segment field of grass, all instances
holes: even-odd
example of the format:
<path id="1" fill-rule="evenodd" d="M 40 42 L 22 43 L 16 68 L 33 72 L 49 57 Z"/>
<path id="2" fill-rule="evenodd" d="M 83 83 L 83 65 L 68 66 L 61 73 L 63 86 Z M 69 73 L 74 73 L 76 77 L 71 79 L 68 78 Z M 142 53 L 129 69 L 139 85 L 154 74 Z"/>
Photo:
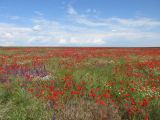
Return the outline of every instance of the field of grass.
<path id="1" fill-rule="evenodd" d="M 160 48 L 36 48 L 0 48 L 0 120 L 160 120 Z"/>

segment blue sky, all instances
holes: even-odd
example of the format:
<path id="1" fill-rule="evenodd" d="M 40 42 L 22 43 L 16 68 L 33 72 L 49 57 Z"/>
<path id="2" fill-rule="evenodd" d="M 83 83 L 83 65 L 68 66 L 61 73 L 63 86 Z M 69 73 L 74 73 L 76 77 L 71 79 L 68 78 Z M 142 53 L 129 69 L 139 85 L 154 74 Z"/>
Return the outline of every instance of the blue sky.
<path id="1" fill-rule="evenodd" d="M 141 47 L 148 46 L 152 47 L 156 46 L 160 47 L 160 13 L 159 15 L 160 7 L 160 0 L 0 0 L 0 46 L 90 46 L 123 47 Z"/>

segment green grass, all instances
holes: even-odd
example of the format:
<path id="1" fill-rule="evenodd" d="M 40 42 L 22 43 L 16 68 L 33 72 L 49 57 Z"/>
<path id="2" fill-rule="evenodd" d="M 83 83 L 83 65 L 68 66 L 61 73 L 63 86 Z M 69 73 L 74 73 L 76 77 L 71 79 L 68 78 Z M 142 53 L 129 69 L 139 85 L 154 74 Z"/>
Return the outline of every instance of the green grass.
<path id="1" fill-rule="evenodd" d="M 49 109 L 47 106 L 46 101 L 40 100 L 32 96 L 23 89 L 18 86 L 16 82 L 12 83 L 8 83 L 4 85 L 0 84 L 0 120 L 50 120 L 52 117 L 54 111 L 52 110 L 54 109 Z"/>

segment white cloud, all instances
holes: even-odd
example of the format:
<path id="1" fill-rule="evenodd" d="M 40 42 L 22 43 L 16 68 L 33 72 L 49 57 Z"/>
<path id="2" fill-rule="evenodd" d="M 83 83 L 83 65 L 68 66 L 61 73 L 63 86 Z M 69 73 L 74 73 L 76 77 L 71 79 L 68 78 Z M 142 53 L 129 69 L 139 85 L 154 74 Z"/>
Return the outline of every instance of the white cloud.
<path id="1" fill-rule="evenodd" d="M 22 18 L 19 16 L 10 16 L 9 18 L 12 20 L 18 20 Z"/>
<path id="2" fill-rule="evenodd" d="M 3 44 L 1 41 L 0 46 L 15 46 L 16 44 L 12 41 L 3 41 Z"/>
<path id="3" fill-rule="evenodd" d="M 156 27 L 160 26 L 160 21 L 151 19 L 149 18 L 144 18 L 130 19 L 115 18 L 111 18 L 110 21 L 114 21 L 116 23 L 127 26 L 132 27 Z"/>
<path id="4" fill-rule="evenodd" d="M 77 11 L 71 6 L 69 4 L 68 9 L 68 14 L 73 15 L 77 15 Z"/>
<path id="5" fill-rule="evenodd" d="M 66 20 L 66 23 L 60 21 L 54 20 L 48 20 L 42 17 L 38 18 L 33 18 L 31 21 L 30 26 L 21 26 L 17 24 L 5 23 L 0 23 L 0 45 L 24 45 L 31 46 L 38 45 L 59 46 L 57 45 L 68 46 L 72 45 L 79 46 L 102 46 L 113 45 L 117 46 L 122 45 L 137 46 L 142 45 L 142 41 L 151 42 L 148 44 L 143 44 L 145 45 L 156 46 L 160 46 L 160 33 L 159 29 L 160 25 L 160 21 L 149 18 L 136 18 L 128 19 L 115 17 L 105 18 L 104 19 L 100 18 L 93 19 L 84 14 L 79 14 L 75 8 L 70 5 L 68 8 L 67 12 L 70 18 Z M 135 41 L 136 44 L 132 45 Z M 129 43 L 125 43 L 126 41 Z M 110 42 L 114 42 L 113 44 Z M 126 44 L 120 44 L 124 43 Z"/>
<path id="6" fill-rule="evenodd" d="M 97 11 L 98 10 L 89 8 L 84 12 L 89 13 L 97 13 Z"/>
<path id="7" fill-rule="evenodd" d="M 106 18 L 102 19 L 101 18 L 93 19 L 87 17 L 87 15 L 83 14 L 79 14 L 73 6 L 69 6 L 67 10 L 71 12 L 68 12 L 72 20 L 80 24 L 87 25 L 85 26 L 97 27 L 101 26 L 106 27 L 116 27 L 120 28 L 119 27 L 123 28 L 127 27 L 134 28 L 140 27 L 151 28 L 158 27 L 156 28 L 160 27 L 160 21 L 158 20 L 154 20 L 150 18 L 137 18 L 127 19 L 115 17 Z M 85 11 L 89 13 L 90 12 L 94 12 L 98 11 L 95 9 L 91 9 L 89 8 Z"/>
<path id="8" fill-rule="evenodd" d="M 130 19 L 114 18 L 110 17 L 112 18 L 100 19 L 92 19 L 88 18 L 84 15 L 75 14 L 74 16 L 71 16 L 72 20 L 80 24 L 87 25 L 85 26 L 98 27 L 102 27 L 100 26 L 107 27 L 121 27 L 126 28 L 124 27 L 136 28 L 140 27 L 149 28 L 160 27 L 160 21 L 151 19 L 149 18 L 140 18 Z"/>
<path id="9" fill-rule="evenodd" d="M 34 11 L 35 14 L 41 16 L 45 15 L 42 13 L 43 12 L 38 11 Z"/>
<path id="10" fill-rule="evenodd" d="M 32 29 L 35 31 L 40 31 L 41 30 L 41 26 L 39 25 L 35 25 L 35 27 L 34 25 Z"/>
<path id="11" fill-rule="evenodd" d="M 32 44 L 38 45 L 42 44 L 42 45 L 46 44 L 53 45 L 59 44 L 57 45 L 68 45 L 72 44 L 79 45 L 84 45 L 89 44 L 94 45 L 99 44 L 97 45 L 104 44 L 103 38 L 105 37 L 103 36 L 99 36 L 99 34 L 85 33 L 85 30 L 81 29 L 80 33 L 72 33 L 70 30 L 72 29 L 72 25 L 71 27 L 58 23 L 54 21 L 51 21 L 43 20 L 43 23 L 41 19 L 40 20 L 36 19 L 36 23 L 38 23 L 38 25 L 36 25 L 32 27 L 23 27 L 10 24 L 5 24 L 7 25 L 0 24 L 0 33 L 3 31 L 3 34 L 0 34 L 0 41 L 3 42 L 4 42 L 4 38 L 7 41 L 13 42 L 13 43 L 17 44 L 17 42 L 24 42 L 25 40 L 26 45 L 34 45 Z M 34 31 L 38 29 L 41 28 L 41 30 L 39 31 Z M 67 28 L 70 31 L 66 31 Z M 78 27 L 77 27 L 78 30 L 80 28 Z M 42 24 L 39 25 L 39 22 L 40 23 Z M 76 31 L 76 27 L 74 28 Z M 2 28 L 6 27 L 5 28 L 5 29 Z"/>
<path id="12" fill-rule="evenodd" d="M 0 33 L 1 38 L 8 40 L 8 39 L 12 39 L 14 37 L 11 33 L 5 32 L 1 32 L 3 33 Z"/>

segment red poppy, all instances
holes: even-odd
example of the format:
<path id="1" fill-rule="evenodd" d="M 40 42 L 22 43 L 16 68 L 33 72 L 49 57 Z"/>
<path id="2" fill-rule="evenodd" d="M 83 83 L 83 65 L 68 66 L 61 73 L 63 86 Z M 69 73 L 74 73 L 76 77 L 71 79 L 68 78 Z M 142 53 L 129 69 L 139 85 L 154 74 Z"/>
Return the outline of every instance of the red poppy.
<path id="1" fill-rule="evenodd" d="M 79 84 L 77 87 L 77 90 L 82 90 L 82 88 Z"/>
<path id="2" fill-rule="evenodd" d="M 109 98 L 110 97 L 108 93 L 104 94 L 105 99 L 106 98 Z"/>
<path id="3" fill-rule="evenodd" d="M 105 101 L 104 100 L 100 100 L 100 104 L 102 105 L 106 105 Z"/>
<path id="4" fill-rule="evenodd" d="M 136 91 L 136 89 L 135 88 L 131 88 L 131 90 L 134 94 Z"/>
<path id="5" fill-rule="evenodd" d="M 127 103 L 124 105 L 127 107 L 129 107 L 129 104 Z"/>
<path id="6" fill-rule="evenodd" d="M 51 92 L 54 88 L 53 84 L 51 87 L 50 85 L 50 87 Z"/>
<path id="7" fill-rule="evenodd" d="M 148 106 L 148 103 L 146 99 L 144 99 L 142 103 L 142 105 L 143 107 Z"/>
<path id="8" fill-rule="evenodd" d="M 41 95 L 44 95 L 45 91 L 43 90 L 41 90 Z"/>
<path id="9" fill-rule="evenodd" d="M 71 90 L 71 94 L 74 94 L 72 95 L 76 94 L 80 94 L 81 92 L 73 90 L 72 92 Z"/>

